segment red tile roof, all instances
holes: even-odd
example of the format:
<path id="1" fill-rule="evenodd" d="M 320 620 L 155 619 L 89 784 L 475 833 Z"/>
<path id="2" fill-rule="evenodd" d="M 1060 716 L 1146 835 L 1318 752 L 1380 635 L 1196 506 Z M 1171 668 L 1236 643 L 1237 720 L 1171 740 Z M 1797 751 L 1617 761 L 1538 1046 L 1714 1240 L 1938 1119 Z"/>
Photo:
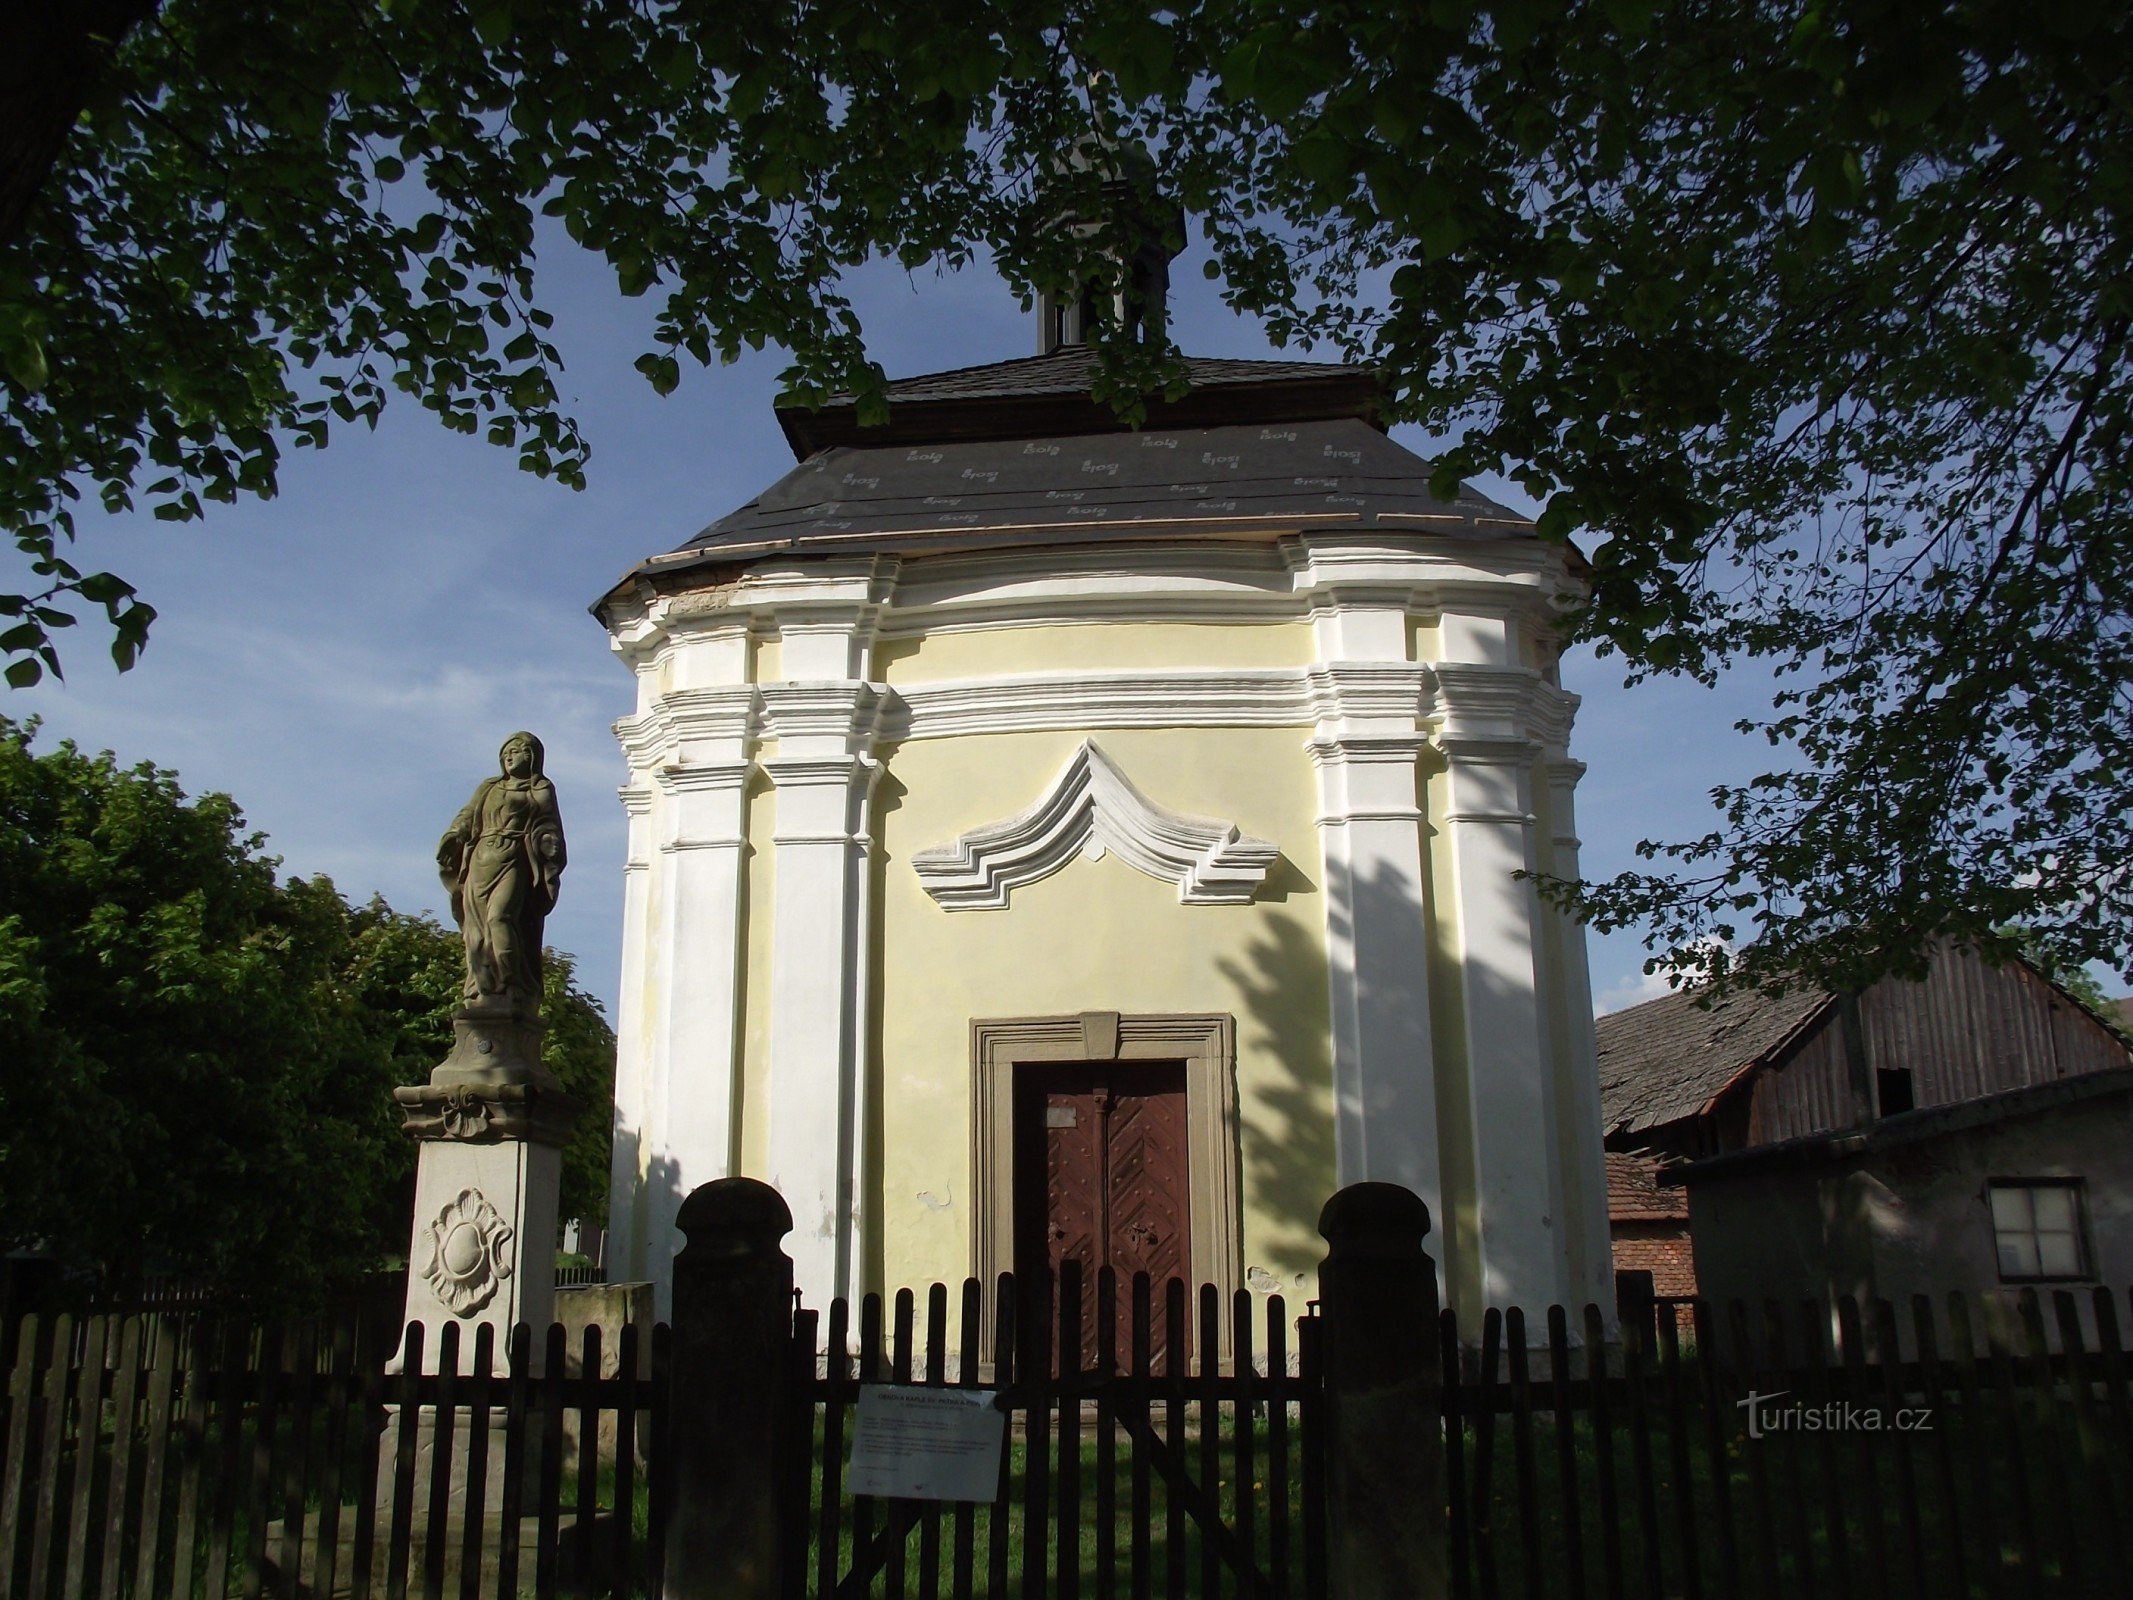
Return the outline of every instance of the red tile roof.
<path id="1" fill-rule="evenodd" d="M 1679 1188 L 1662 1188 L 1656 1183 L 1657 1159 L 1638 1154 L 1607 1152 L 1605 1158 L 1610 1222 L 1687 1220 L 1689 1214 L 1686 1192 Z"/>

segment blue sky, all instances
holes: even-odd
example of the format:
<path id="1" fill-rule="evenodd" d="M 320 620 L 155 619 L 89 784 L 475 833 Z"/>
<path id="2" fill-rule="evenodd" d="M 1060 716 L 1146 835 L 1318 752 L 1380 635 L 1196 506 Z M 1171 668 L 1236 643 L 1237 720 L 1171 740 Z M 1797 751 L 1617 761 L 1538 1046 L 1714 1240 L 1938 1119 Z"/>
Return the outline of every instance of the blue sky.
<path id="1" fill-rule="evenodd" d="M 680 390 L 662 400 L 631 366 L 650 344 L 651 302 L 622 300 L 600 266 L 565 245 L 546 251 L 541 288 L 567 362 L 561 390 L 594 445 L 588 489 L 577 494 L 517 471 L 514 454 L 452 432 L 398 396 L 377 432 L 343 428 L 326 451 L 287 454 L 277 500 L 211 507 L 204 523 L 169 525 L 142 515 L 82 519 L 78 563 L 127 577 L 161 613 L 138 668 L 117 675 L 89 623 L 66 637 L 68 681 L 6 694 L 0 712 L 44 718 L 43 746 L 64 739 L 177 770 L 187 790 L 233 795 L 291 874 L 327 874 L 353 899 L 379 892 L 398 908 L 444 914 L 432 859 L 437 837 L 515 727 L 542 736 L 570 835 L 571 864 L 548 939 L 578 956 L 583 985 L 611 1006 L 619 976 L 623 767 L 609 725 L 631 707 L 632 685 L 586 608 L 640 557 L 671 548 L 781 475 L 792 458 L 770 410 L 783 357 L 773 350 L 712 371 L 686 370 Z M 1589 875 L 1631 867 L 1638 838 L 1698 834 L 1711 825 L 1710 785 L 1757 771 L 1769 752 L 1730 731 L 1761 702 L 1745 679 L 1713 693 L 1679 681 L 1621 688 L 1619 666 L 1581 651 L 1565 663 L 1564 684 L 1585 697 L 1572 751 L 1589 764 L 1578 807 Z M 911 276 L 886 265 L 852 280 L 872 352 L 893 377 L 1031 354 L 1035 327 L 990 269 Z M 1174 268 L 1174 333 L 1188 353 L 1226 357 L 1272 353 L 1259 327 L 1229 314 L 1190 251 Z M 1665 990 L 1639 972 L 1646 952 L 1633 934 L 1591 940 L 1594 998 L 1603 1012 Z M 1534 509 L 1514 487 L 1484 479 L 1476 486 L 1523 510 Z M 1404 428 L 1394 436 L 1427 455 L 1429 439 Z"/>

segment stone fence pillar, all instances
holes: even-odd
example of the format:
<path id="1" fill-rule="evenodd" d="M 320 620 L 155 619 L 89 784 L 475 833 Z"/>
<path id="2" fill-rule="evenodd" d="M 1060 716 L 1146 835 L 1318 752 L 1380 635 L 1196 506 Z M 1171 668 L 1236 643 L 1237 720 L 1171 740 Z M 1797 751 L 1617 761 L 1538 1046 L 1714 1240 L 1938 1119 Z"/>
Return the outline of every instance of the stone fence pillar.
<path id="1" fill-rule="evenodd" d="M 1329 1248 L 1319 1273 L 1326 1430 L 1325 1434 L 1329 1589 L 1332 1600 L 1438 1600 L 1448 1594 L 1447 1529 L 1440 1404 L 1439 1311 L 1434 1263 L 1422 1247 L 1431 1225 L 1428 1209 L 1417 1195 L 1396 1184 L 1364 1181 L 1341 1189 L 1324 1205 L 1318 1227 Z"/>
<path id="2" fill-rule="evenodd" d="M 705 1184 L 686 1196 L 675 1221 L 686 1242 L 675 1258 L 665 1488 L 668 1509 L 663 1593 L 667 1600 L 774 1600 L 779 1592 L 777 1485 L 782 1482 L 779 1434 L 790 1371 L 794 1265 L 779 1243 L 793 1228 L 792 1212 L 775 1189 L 751 1178 L 728 1177 Z"/>

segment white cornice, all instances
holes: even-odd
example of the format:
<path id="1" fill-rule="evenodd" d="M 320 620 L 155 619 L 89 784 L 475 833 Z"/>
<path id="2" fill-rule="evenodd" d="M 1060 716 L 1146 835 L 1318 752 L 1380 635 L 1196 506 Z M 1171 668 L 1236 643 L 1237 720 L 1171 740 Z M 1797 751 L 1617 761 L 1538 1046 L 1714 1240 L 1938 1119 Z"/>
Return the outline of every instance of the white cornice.
<path id="1" fill-rule="evenodd" d="M 659 701 L 660 709 L 678 725 L 693 733 L 713 733 L 727 731 L 745 724 L 756 709 L 758 692 L 753 684 L 737 683 L 671 690 Z"/>
<path id="2" fill-rule="evenodd" d="M 997 618 L 1019 626 L 1058 615 L 1110 615 L 1217 614 L 1296 617 L 1292 578 L 1276 550 L 1265 543 L 1183 540 L 1145 545 L 1017 549 L 938 557 L 906 564 L 882 620 L 883 633 L 987 623 Z"/>
<path id="3" fill-rule="evenodd" d="M 1424 530 L 1292 533 L 1275 539 L 1185 538 L 1077 547 L 1033 546 L 912 558 L 849 557 L 758 563 L 736 577 L 728 570 L 699 589 L 656 595 L 643 585 L 604 609 L 618 651 L 640 668 L 672 634 L 743 626 L 789 628 L 793 619 L 889 637 L 1107 621 L 1282 622 L 1309 619 L 1334 589 L 1423 614 L 1470 606 L 1503 607 L 1545 618 L 1582 593 L 1559 548 L 1528 539 L 1484 540 L 1443 536 Z"/>
<path id="4" fill-rule="evenodd" d="M 843 741 L 854 748 L 863 748 L 872 740 L 883 709 L 884 686 L 857 680 L 818 680 L 770 683 L 759 687 L 762 708 L 761 737 L 786 741 L 798 738 L 825 738 Z"/>
<path id="5" fill-rule="evenodd" d="M 737 792 L 743 789 L 754 768 L 748 760 L 667 766 L 653 774 L 660 789 L 670 795 L 704 793 Z"/>
<path id="6" fill-rule="evenodd" d="M 843 788 L 862 780 L 871 782 L 870 774 L 876 765 L 870 758 L 860 755 L 832 756 L 769 756 L 760 761 L 760 768 L 780 790 L 832 787 Z"/>
<path id="7" fill-rule="evenodd" d="M 1312 718 L 1311 686 L 1304 668 L 1278 668 L 1196 672 L 1166 671 L 1054 674 L 948 681 L 893 690 L 883 718 L 882 737 L 890 739 L 921 739 L 980 734 L 1107 727 L 1264 727 L 1308 724 Z"/>
<path id="8" fill-rule="evenodd" d="M 1304 746 L 1316 764 L 1322 765 L 1343 762 L 1359 765 L 1387 765 L 1411 769 L 1422 752 L 1431 747 L 1428 738 L 1419 732 L 1412 734 L 1369 735 L 1337 737 L 1314 737 Z"/>
<path id="9" fill-rule="evenodd" d="M 697 754 L 716 748 L 738 757 L 758 731 L 759 707 L 757 688 L 747 683 L 671 691 L 657 699 L 641 714 L 617 720 L 613 727 L 632 771 L 645 771 L 678 761 L 685 743 Z"/>
<path id="10" fill-rule="evenodd" d="M 746 570 L 725 603 L 737 609 L 802 607 L 830 612 L 869 608 L 886 600 L 896 587 L 899 565 L 897 557 L 822 557 L 785 563 L 761 562 Z"/>
<path id="11" fill-rule="evenodd" d="M 682 739 L 734 743 L 824 736 L 863 750 L 872 739 L 899 741 L 1013 732 L 1041 732 L 1110 727 L 1275 727 L 1392 719 L 1406 725 L 1440 721 L 1448 735 L 1535 736 L 1552 749 L 1562 749 L 1578 699 L 1541 682 L 1531 670 L 1456 663 L 1336 662 L 1304 667 L 1017 674 L 897 686 L 851 680 L 735 685 L 669 694 L 640 716 L 618 720 L 614 728 L 635 769 L 651 768 Z"/>
<path id="12" fill-rule="evenodd" d="M 1437 689 L 1436 713 L 1444 739 L 1462 738 L 1484 740 L 1531 739 L 1537 704 L 1544 695 L 1558 694 L 1530 668 L 1471 663 L 1442 662 L 1435 665 Z"/>
<path id="13" fill-rule="evenodd" d="M 1577 711 L 1581 703 L 1581 698 L 1544 682 L 1536 688 L 1532 701 L 1531 722 L 1533 733 L 1553 756 L 1561 756 L 1567 749 Z"/>
<path id="14" fill-rule="evenodd" d="M 655 708 L 644 715 L 620 718 L 611 726 L 625 756 L 626 764 L 633 772 L 645 770 L 655 764 L 656 759 L 671 739 L 671 727 Z"/>
<path id="15" fill-rule="evenodd" d="M 1474 768 L 1489 766 L 1509 766 L 1524 770 L 1530 768 L 1541 754 L 1541 748 L 1536 741 L 1517 737 L 1438 735 L 1436 747 L 1450 762 Z"/>
<path id="16" fill-rule="evenodd" d="M 1430 716 L 1432 672 L 1426 664 L 1361 662 L 1287 668 L 1062 673 L 946 681 L 888 690 L 881 728 L 883 739 L 923 739 L 978 734 L 1112 727 L 1304 727 L 1326 717 L 1391 716 L 1413 721 Z"/>
<path id="17" fill-rule="evenodd" d="M 1035 804 L 1023 812 L 968 832 L 956 841 L 917 853 L 911 863 L 929 894 L 947 910 L 1004 909 L 1013 890 L 1051 875 L 1081 854 L 1096 860 L 1109 850 L 1149 876 L 1176 883 L 1182 905 L 1249 904 L 1280 852 L 1274 843 L 1242 835 L 1233 823 L 1184 815 L 1146 800 L 1092 740 L 1084 742 Z"/>
<path id="18" fill-rule="evenodd" d="M 1543 767 L 1549 782 L 1559 788 L 1574 789 L 1587 771 L 1587 764 L 1574 758 L 1552 757 L 1544 760 Z"/>
<path id="19" fill-rule="evenodd" d="M 1323 718 L 1391 718 L 1415 721 L 1430 716 L 1434 702 L 1434 671 L 1428 664 L 1409 662 L 1335 661 L 1313 667 L 1308 671 L 1313 715 Z"/>

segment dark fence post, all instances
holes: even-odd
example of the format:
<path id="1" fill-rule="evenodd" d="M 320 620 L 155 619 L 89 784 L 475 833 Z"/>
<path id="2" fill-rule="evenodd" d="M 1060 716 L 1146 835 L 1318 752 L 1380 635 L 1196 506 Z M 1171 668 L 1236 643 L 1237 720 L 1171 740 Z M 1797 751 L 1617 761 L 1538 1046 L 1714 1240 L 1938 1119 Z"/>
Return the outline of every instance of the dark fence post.
<path id="1" fill-rule="evenodd" d="M 1318 1227 L 1330 1247 L 1319 1273 L 1326 1427 L 1325 1438 L 1329 1592 L 1334 1600 L 1437 1600 L 1448 1593 L 1446 1502 L 1440 1395 L 1439 1309 L 1434 1263 L 1422 1248 L 1431 1224 L 1426 1205 L 1414 1193 L 1396 1184 L 1369 1182 L 1344 1187 L 1325 1204 Z"/>
<path id="2" fill-rule="evenodd" d="M 663 1600 L 777 1600 L 779 1582 L 777 1435 L 790 1362 L 794 1266 L 779 1245 L 793 1225 L 789 1208 L 774 1188 L 750 1178 L 725 1178 L 696 1188 L 682 1203 L 676 1221 L 687 1242 L 675 1258 L 667 1437 L 669 1461 Z"/>

